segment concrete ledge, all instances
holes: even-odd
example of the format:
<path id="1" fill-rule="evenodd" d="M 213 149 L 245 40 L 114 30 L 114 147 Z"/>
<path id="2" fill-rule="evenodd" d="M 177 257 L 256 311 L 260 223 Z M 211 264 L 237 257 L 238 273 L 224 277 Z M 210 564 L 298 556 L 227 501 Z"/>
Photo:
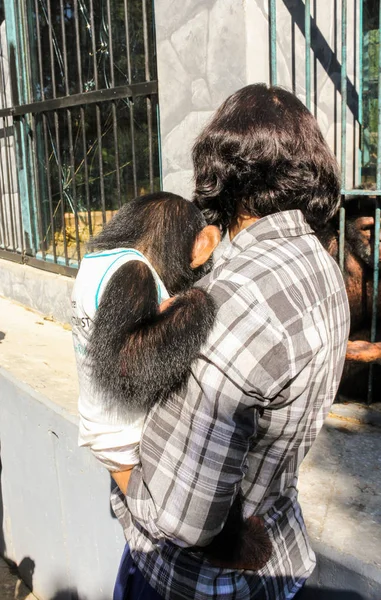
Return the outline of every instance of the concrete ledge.
<path id="1" fill-rule="evenodd" d="M 5 260 L 0 260 L 0 295 L 18 302 L 37 311 L 46 316 L 50 316 L 55 320 L 61 323 L 70 323 L 71 319 L 70 312 L 70 300 L 71 292 L 74 282 L 72 278 L 47 272 L 25 265 L 15 263 Z"/>
<path id="2" fill-rule="evenodd" d="M 78 388 L 71 332 L 60 325 L 48 319 L 29 309 L 22 307 L 7 299 L 0 298 L 0 313 L 2 317 L 0 328 L 0 365 L 13 375 L 19 381 L 29 384 L 33 390 L 42 393 L 45 398 L 49 398 L 54 405 L 63 407 L 66 413 L 77 415 L 77 408 Z"/>

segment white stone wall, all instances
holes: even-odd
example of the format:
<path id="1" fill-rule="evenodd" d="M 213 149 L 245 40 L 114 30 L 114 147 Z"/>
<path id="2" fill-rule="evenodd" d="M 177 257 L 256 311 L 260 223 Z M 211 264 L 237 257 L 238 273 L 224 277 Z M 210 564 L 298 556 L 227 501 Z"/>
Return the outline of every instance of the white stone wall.
<path id="1" fill-rule="evenodd" d="M 227 96 L 248 83 L 270 82 L 269 56 L 268 0 L 185 0 L 181 2 L 174 0 L 156 0 L 155 7 L 164 189 L 190 197 L 192 193 L 192 175 L 191 148 L 197 135 L 216 109 Z M 316 4 L 316 14 L 312 13 L 312 35 L 313 49 L 311 53 L 312 107 L 327 140 L 340 161 L 341 132 L 340 128 L 341 112 L 340 79 L 341 51 L 341 3 L 336 0 L 319 0 Z M 300 0 L 277 0 L 277 28 L 278 84 L 291 89 L 304 101 L 305 97 L 305 40 L 301 29 L 304 25 L 304 3 Z M 355 15 L 359 2 L 348 0 L 348 87 L 349 106 L 356 106 L 356 90 L 358 83 L 358 33 L 354 31 Z M 355 123 L 355 116 L 348 107 L 347 114 L 347 186 L 352 187 L 354 171 L 353 156 L 357 157 L 358 129 Z"/>
<path id="2" fill-rule="evenodd" d="M 20 199 L 18 191 L 17 178 L 17 172 L 15 148 L 15 139 L 13 134 L 0 137 L 0 247 L 13 250 L 16 249 L 21 251 L 22 247 L 23 231 L 20 214 Z M 12 105 L 11 98 L 8 52 L 6 40 L 5 20 L 0 24 L 0 108 L 5 108 Z M 0 118 L 0 134 L 13 126 L 13 121 L 12 117 Z"/>
<path id="3" fill-rule="evenodd" d="M 246 37 L 244 3 L 239 0 L 184 0 L 180 2 L 173 0 L 156 0 L 155 5 L 159 91 L 164 188 L 190 197 L 192 186 L 191 148 L 196 136 L 210 117 L 213 111 L 229 94 L 246 84 Z"/>

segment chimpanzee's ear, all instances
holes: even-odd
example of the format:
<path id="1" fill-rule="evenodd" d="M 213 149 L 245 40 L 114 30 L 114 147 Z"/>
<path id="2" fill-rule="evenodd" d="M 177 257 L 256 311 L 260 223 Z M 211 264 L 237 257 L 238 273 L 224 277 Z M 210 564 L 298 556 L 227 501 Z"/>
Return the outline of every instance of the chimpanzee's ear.
<path id="1" fill-rule="evenodd" d="M 220 229 L 218 227 L 211 225 L 207 225 L 200 233 L 195 240 L 192 253 L 192 257 L 191 268 L 196 268 L 203 264 L 208 260 L 221 239 Z"/>

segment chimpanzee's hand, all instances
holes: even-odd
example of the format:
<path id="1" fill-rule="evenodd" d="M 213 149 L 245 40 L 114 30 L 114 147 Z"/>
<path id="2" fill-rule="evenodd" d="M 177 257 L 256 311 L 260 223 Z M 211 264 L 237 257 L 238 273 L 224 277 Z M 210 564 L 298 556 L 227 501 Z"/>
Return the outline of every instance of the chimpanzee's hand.
<path id="1" fill-rule="evenodd" d="M 215 539 L 218 544 L 212 544 L 208 547 L 204 549 L 208 561 L 216 567 L 240 570 L 251 570 L 256 572 L 265 566 L 272 554 L 272 545 L 267 531 L 262 518 L 256 516 L 252 516 L 238 525 L 234 532 L 227 532 L 223 530 Z"/>
<path id="2" fill-rule="evenodd" d="M 158 312 L 160 313 L 164 312 L 167 308 L 169 308 L 177 298 L 177 296 L 173 296 L 163 301 L 159 306 Z"/>

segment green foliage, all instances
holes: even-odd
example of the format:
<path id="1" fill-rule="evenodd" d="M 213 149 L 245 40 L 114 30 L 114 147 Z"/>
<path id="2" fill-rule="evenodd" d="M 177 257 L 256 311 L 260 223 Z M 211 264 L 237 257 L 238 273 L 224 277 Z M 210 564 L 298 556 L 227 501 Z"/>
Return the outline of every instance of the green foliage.
<path id="1" fill-rule="evenodd" d="M 378 142 L 378 110 L 379 106 L 378 97 L 379 57 L 380 34 L 379 29 L 374 29 L 366 32 L 363 38 L 363 97 L 362 99 L 363 105 L 363 176 L 368 181 L 375 181 L 376 175 L 377 152 Z"/>

